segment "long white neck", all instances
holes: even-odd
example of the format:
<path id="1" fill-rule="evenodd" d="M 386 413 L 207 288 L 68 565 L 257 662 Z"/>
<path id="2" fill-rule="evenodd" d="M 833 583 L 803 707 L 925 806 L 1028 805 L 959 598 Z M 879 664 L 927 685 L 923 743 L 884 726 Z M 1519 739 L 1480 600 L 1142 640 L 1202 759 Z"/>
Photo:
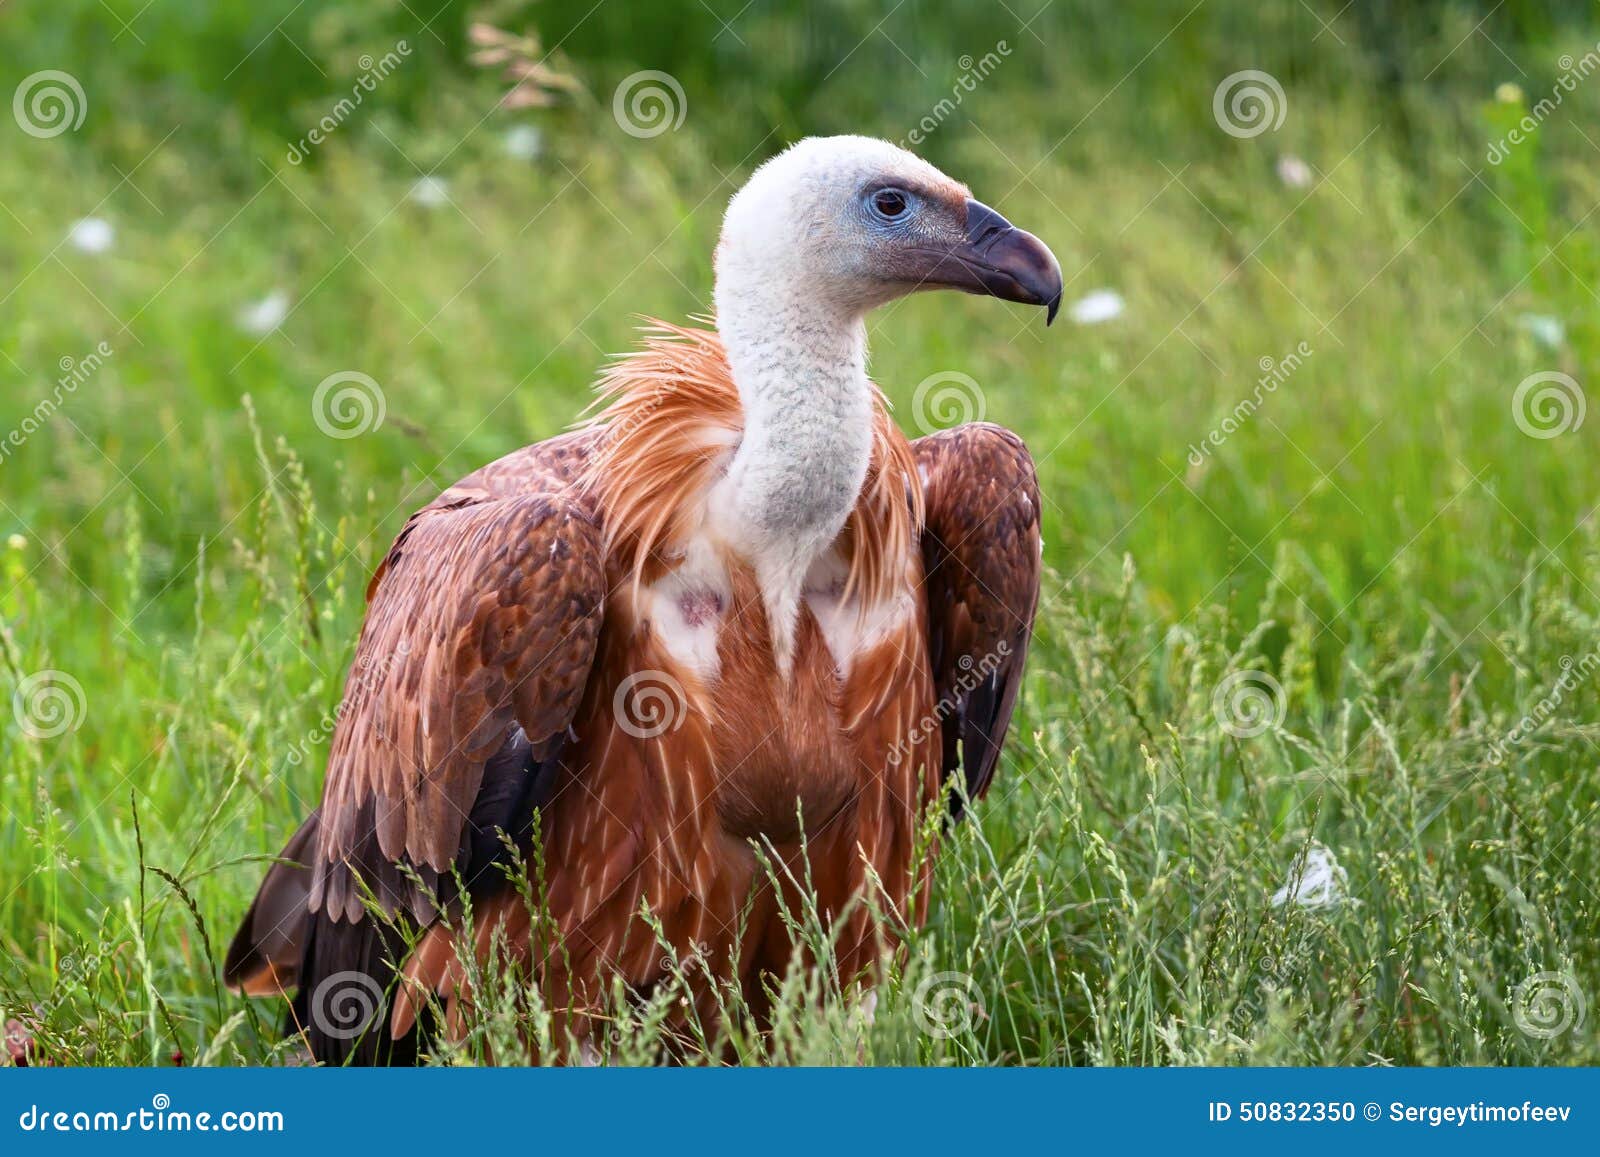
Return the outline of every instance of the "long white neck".
<path id="1" fill-rule="evenodd" d="M 807 569 L 838 536 L 861 491 L 869 465 L 873 436 L 872 392 L 866 373 L 866 331 L 860 312 L 819 301 L 768 268 L 747 271 L 727 266 L 719 270 L 716 294 L 718 326 L 744 413 L 743 437 L 713 502 L 724 537 L 753 563 L 761 584 L 780 665 L 786 669 L 798 605 Z"/>

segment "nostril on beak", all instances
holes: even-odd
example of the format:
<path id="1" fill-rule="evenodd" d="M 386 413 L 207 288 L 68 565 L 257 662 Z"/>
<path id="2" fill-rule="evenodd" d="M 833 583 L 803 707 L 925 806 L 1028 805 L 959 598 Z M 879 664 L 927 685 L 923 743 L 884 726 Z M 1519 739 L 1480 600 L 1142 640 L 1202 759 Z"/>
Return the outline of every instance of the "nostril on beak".
<path id="1" fill-rule="evenodd" d="M 968 243 L 980 252 L 984 252 L 995 240 L 1014 229 L 1011 223 L 993 209 L 976 200 L 968 199 L 965 204 L 966 212 L 966 236 Z"/>
<path id="2" fill-rule="evenodd" d="M 965 247 L 968 258 L 986 270 L 982 291 L 1010 300 L 1047 307 L 1047 326 L 1053 322 L 1059 311 L 1063 290 L 1063 282 L 1058 262 L 1050 251 L 1038 238 L 1014 226 L 996 211 L 980 202 L 968 198 L 965 204 L 966 214 Z"/>

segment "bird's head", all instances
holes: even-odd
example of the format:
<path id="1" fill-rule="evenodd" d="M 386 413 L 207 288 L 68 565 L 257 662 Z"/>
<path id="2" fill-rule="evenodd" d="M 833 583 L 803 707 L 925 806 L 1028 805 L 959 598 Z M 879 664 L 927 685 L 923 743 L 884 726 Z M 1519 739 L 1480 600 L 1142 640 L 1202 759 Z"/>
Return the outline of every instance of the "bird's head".
<path id="1" fill-rule="evenodd" d="M 949 288 L 1047 307 L 1047 324 L 1059 309 L 1063 283 L 1058 261 L 1038 238 L 1013 226 L 997 212 L 971 197 L 969 190 L 922 159 L 886 141 L 856 136 L 806 138 L 762 165 L 729 203 L 717 252 L 720 313 L 723 292 L 745 295 L 780 280 L 848 313 L 859 314 L 918 289 Z"/>

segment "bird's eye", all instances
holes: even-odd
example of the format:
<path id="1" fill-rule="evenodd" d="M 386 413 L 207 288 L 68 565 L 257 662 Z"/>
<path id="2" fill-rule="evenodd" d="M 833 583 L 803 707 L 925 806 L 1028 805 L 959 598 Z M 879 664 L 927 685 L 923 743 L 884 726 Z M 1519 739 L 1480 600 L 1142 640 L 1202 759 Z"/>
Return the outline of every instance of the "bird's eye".
<path id="1" fill-rule="evenodd" d="M 871 202 L 874 211 L 882 218 L 888 220 L 896 220 L 904 216 L 909 208 L 909 200 L 906 193 L 898 189 L 889 188 L 877 191 L 872 197 Z"/>

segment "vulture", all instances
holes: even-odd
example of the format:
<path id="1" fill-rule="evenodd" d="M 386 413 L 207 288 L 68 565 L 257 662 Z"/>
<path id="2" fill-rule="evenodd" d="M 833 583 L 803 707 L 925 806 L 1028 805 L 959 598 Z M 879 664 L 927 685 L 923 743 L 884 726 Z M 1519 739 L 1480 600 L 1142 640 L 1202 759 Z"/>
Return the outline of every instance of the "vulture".
<path id="1" fill-rule="evenodd" d="M 644 1000 L 689 959 L 696 988 L 674 1015 L 715 1018 L 719 991 L 740 993 L 754 1023 L 771 1014 L 775 978 L 806 953 L 791 918 L 803 890 L 828 937 L 840 981 L 864 999 L 903 932 L 924 918 L 936 840 L 990 786 L 1021 683 L 1041 581 L 1040 500 L 1032 458 L 1015 433 L 978 421 L 908 441 L 867 372 L 867 313 L 915 290 L 944 287 L 1058 311 L 1064 283 L 1053 253 L 929 163 L 884 140 L 845 136 L 805 139 L 761 165 L 728 204 L 714 259 L 714 317 L 690 326 L 650 322 L 637 348 L 603 372 L 598 411 L 568 432 L 507 455 L 465 477 L 409 518 L 378 567 L 333 733 L 321 799 L 269 869 L 224 961 L 224 981 L 238 994 L 288 997 L 287 1026 L 321 1063 L 418 1063 L 461 1032 L 485 968 L 513 969 L 549 1016 L 548 1061 L 594 1056 L 615 998 Z"/>

